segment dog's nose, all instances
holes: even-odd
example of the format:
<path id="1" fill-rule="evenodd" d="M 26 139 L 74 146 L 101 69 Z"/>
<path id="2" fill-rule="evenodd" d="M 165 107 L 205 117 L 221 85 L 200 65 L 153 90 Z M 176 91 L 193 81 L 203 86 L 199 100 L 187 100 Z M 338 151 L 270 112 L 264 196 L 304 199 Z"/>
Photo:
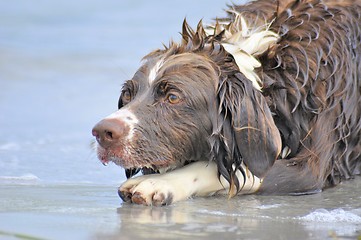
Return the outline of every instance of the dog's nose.
<path id="1" fill-rule="evenodd" d="M 123 122 L 116 119 L 103 119 L 103 120 L 96 124 L 92 130 L 92 134 L 96 139 L 99 144 L 104 148 L 108 148 L 113 145 L 116 144 L 125 133 L 127 128 Z"/>

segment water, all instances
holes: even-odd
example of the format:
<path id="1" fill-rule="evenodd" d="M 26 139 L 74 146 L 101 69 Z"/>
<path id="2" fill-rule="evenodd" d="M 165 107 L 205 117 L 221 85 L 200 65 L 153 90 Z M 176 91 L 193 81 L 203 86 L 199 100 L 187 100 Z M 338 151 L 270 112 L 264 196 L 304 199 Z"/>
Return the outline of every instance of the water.
<path id="1" fill-rule="evenodd" d="M 75 1 L 16 0 L 0 2 L 0 239 L 23 239 L 29 237 L 52 239 L 159 239 L 164 238 L 185 239 L 204 238 L 221 239 L 354 239 L 361 235 L 361 178 L 351 181 L 317 195 L 294 197 L 241 196 L 229 200 L 223 197 L 193 199 L 163 208 L 153 208 L 123 204 L 116 194 L 117 186 L 126 179 L 121 168 L 111 165 L 103 168 L 90 146 L 92 140 L 91 129 L 96 122 L 116 109 L 117 100 L 122 82 L 130 78 L 139 65 L 141 58 L 150 51 L 168 43 L 169 39 L 179 40 L 182 22 L 185 16 L 193 27 L 202 18 L 206 21 L 217 16 L 222 16 L 226 1 L 197 0 L 155 1 L 110 0 L 106 1 L 85 0 Z"/>

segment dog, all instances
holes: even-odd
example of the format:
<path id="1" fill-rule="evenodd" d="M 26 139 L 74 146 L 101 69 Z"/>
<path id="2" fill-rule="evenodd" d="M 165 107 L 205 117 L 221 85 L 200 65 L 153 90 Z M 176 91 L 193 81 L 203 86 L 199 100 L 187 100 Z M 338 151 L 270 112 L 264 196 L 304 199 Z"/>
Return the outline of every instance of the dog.
<path id="1" fill-rule="evenodd" d="M 232 197 L 238 194 L 297 195 L 317 193 L 344 180 L 351 179 L 361 172 L 361 0 L 260 0 L 241 5 L 229 6 L 226 17 L 215 20 L 213 24 L 207 26 L 200 22 L 194 30 L 184 20 L 181 43 L 174 42 L 145 56 L 141 66 L 132 79 L 125 82 L 118 103 L 119 110 L 102 120 L 93 128 L 92 133 L 97 141 L 97 154 L 102 163 L 114 162 L 124 168 L 128 179 L 118 190 L 119 196 L 126 202 L 147 205 L 162 206 L 197 196 L 210 196 L 216 194 L 227 194 Z M 143 176 L 133 176 L 141 171 Z"/>

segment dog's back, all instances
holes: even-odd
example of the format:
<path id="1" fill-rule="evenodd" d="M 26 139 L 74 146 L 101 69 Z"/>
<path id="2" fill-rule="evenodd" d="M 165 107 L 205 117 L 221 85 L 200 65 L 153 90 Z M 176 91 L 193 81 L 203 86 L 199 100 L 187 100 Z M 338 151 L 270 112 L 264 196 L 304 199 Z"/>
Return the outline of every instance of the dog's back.
<path id="1" fill-rule="evenodd" d="M 326 186 L 336 184 L 342 179 L 349 179 L 354 175 L 360 173 L 361 161 L 361 28 L 360 20 L 361 10 L 361 1 L 321 1 L 317 0 L 299 1 L 264 1 L 253 2 L 244 6 L 235 6 L 228 20 L 233 21 L 240 15 L 253 24 L 253 29 L 270 22 L 269 29 L 280 36 L 279 41 L 268 50 L 260 59 L 262 63 L 262 70 L 259 74 L 262 80 L 264 97 L 266 96 L 277 126 L 281 133 L 284 153 L 284 159 L 277 161 L 268 174 L 262 188 L 264 193 L 297 192 L 297 189 L 313 191 L 319 190 Z"/>

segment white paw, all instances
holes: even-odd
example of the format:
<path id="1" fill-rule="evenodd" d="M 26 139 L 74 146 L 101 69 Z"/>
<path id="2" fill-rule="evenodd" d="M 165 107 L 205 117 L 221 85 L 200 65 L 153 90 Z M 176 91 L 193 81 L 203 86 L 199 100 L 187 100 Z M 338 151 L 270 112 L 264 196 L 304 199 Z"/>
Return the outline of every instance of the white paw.
<path id="1" fill-rule="evenodd" d="M 130 179 L 123 183 L 119 188 L 118 192 L 119 196 L 124 200 L 122 201 L 128 202 L 150 206 L 159 206 L 170 205 L 174 200 L 175 189 L 168 181 L 160 179 L 160 175 L 147 175 L 131 179 Z"/>

